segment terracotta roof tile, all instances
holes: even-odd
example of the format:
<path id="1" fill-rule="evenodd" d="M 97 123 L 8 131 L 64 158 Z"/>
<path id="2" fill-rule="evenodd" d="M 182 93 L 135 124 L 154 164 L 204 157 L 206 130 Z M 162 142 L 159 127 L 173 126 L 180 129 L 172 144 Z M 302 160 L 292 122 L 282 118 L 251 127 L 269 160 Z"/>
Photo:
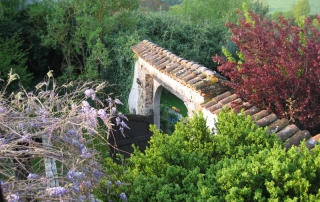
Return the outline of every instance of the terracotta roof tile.
<path id="1" fill-rule="evenodd" d="M 205 103 L 202 105 L 204 108 L 208 108 L 216 104 L 221 100 L 230 96 L 231 94 L 231 92 L 229 91 L 227 91 L 213 98 L 209 101 Z"/>
<path id="2" fill-rule="evenodd" d="M 289 121 L 286 119 L 281 119 L 279 120 L 278 120 L 268 126 L 268 129 L 270 134 L 274 132 L 275 133 L 280 131 L 285 127 L 288 125 L 289 125 Z"/>
<path id="3" fill-rule="evenodd" d="M 317 135 L 307 140 L 306 143 L 307 148 L 312 149 L 314 146 L 315 148 L 316 143 L 317 145 L 320 138 L 320 134 Z"/>
<path id="4" fill-rule="evenodd" d="M 213 112 L 223 107 L 223 104 L 219 103 L 216 104 L 208 108 L 207 109 L 211 112 Z"/>
<path id="5" fill-rule="evenodd" d="M 296 125 L 292 124 L 291 124 L 287 126 L 283 129 L 276 133 L 277 136 L 283 141 L 284 141 L 293 135 L 297 132 L 299 131 L 299 129 Z"/>
<path id="6" fill-rule="evenodd" d="M 187 82 L 188 83 L 191 85 L 192 85 L 202 80 L 200 79 L 202 78 L 200 78 L 196 76 L 196 77 L 192 79 Z M 193 71 L 193 73 L 194 73 L 194 72 Z"/>
<path id="7" fill-rule="evenodd" d="M 239 97 L 235 94 L 233 94 L 219 101 L 219 103 L 223 104 L 223 105 L 227 104 L 231 102 L 237 98 Z"/>
<path id="8" fill-rule="evenodd" d="M 244 111 L 245 116 L 246 115 L 250 115 L 250 116 L 259 112 L 261 110 L 255 106 L 252 107 Z"/>
<path id="9" fill-rule="evenodd" d="M 221 108 L 218 109 L 213 112 L 214 114 L 218 114 L 222 109 L 231 109 L 232 107 L 232 103 L 233 101 L 230 102 L 226 104 Z M 234 100 L 235 101 L 241 101 L 241 98 L 238 98 Z"/>
<path id="10" fill-rule="evenodd" d="M 291 147 L 293 145 L 298 146 L 302 140 L 311 138 L 311 136 L 309 132 L 310 131 L 302 130 L 304 131 L 299 131 L 296 133 L 291 137 L 290 137 L 288 142 L 286 146 L 287 149 Z"/>
<path id="11" fill-rule="evenodd" d="M 260 119 L 256 122 L 256 124 L 262 127 L 268 126 L 272 123 L 277 120 L 277 116 L 274 114 L 269 114 L 269 115 Z"/>
<path id="12" fill-rule="evenodd" d="M 182 79 L 186 82 L 187 82 L 195 78 L 197 76 L 195 74 L 191 73 L 188 75 L 187 75 L 183 78 Z"/>
<path id="13" fill-rule="evenodd" d="M 263 110 L 261 111 L 256 111 L 256 113 L 251 116 L 251 118 L 253 121 L 257 121 L 258 120 L 269 115 L 269 114 L 267 110 Z"/>

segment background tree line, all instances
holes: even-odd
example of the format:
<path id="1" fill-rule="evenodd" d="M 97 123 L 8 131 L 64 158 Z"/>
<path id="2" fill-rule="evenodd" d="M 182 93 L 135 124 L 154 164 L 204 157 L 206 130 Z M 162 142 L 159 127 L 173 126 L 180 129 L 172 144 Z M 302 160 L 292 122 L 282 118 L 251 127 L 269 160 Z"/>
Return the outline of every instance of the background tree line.
<path id="1" fill-rule="evenodd" d="M 236 53 L 239 49 L 231 39 L 231 31 L 224 25 L 228 22 L 236 23 L 238 16 L 235 10 L 241 8 L 244 2 L 249 10 L 261 16 L 265 16 L 271 19 L 275 16 L 268 15 L 268 6 L 260 1 L 246 0 L 229 0 L 222 2 L 218 0 L 199 1 L 195 0 L 173 1 L 147 0 L 135 0 L 131 1 L 125 0 L 90 0 L 86 1 L 78 0 L 44 0 L 27 6 L 25 1 L 15 0 L 5 0 L 1 2 L 0 39 L 0 47 L 1 66 L 0 79 L 7 79 L 7 75 L 11 68 L 19 74 L 21 82 L 28 88 L 43 78 L 49 70 L 53 71 L 59 83 L 79 79 L 88 81 L 95 80 L 107 81 L 115 86 L 108 93 L 112 93 L 117 97 L 121 96 L 124 103 L 122 111 L 126 112 L 126 102 L 131 88 L 133 73 L 133 68 L 135 60 L 131 47 L 144 39 L 148 39 L 182 57 L 200 63 L 209 68 L 217 70 L 217 63 L 212 62 L 211 57 L 217 54 L 221 55 L 222 46 L 237 59 L 239 59 Z M 292 8 L 294 20 L 290 22 L 296 24 L 301 17 L 309 15 L 310 7 L 308 0 L 299 0 Z"/>
<path id="2" fill-rule="evenodd" d="M 122 96 L 123 101 L 127 100 L 131 85 L 133 73 L 134 58 L 130 47 L 144 39 L 152 41 L 182 57 L 196 61 L 212 69 L 216 67 L 210 57 L 220 52 L 223 45 L 231 49 L 236 49 L 229 39 L 230 34 L 224 25 L 226 20 L 236 21 L 234 10 L 241 6 L 242 1 L 248 3 L 249 7 L 256 10 L 265 15 L 269 9 L 264 5 L 250 0 L 236 1 L 228 1 L 222 4 L 218 0 L 202 1 L 190 0 L 144 1 L 135 0 L 131 1 L 123 0 L 90 0 L 86 1 L 76 0 L 69 1 L 63 0 L 58 1 L 46 0 L 32 4 L 26 5 L 25 1 L 13 0 L 3 0 L 1 4 L 0 36 L 1 48 L 0 55 L 2 62 L 0 78 L 7 79 L 7 74 L 11 68 L 20 75 L 21 81 L 26 87 L 30 87 L 36 82 L 41 80 L 49 70 L 53 70 L 56 78 L 61 82 L 78 79 L 93 80 L 105 80 L 117 86 L 111 90 L 116 96 Z M 160 8 L 163 3 L 168 7 L 167 11 Z M 189 8 L 194 5 L 194 9 Z"/>

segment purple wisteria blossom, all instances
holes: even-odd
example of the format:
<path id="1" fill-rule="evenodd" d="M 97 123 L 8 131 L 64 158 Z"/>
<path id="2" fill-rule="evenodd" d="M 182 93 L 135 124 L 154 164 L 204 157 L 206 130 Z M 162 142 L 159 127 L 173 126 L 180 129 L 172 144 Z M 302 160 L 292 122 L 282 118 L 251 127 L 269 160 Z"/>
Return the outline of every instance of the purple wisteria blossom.
<path id="1" fill-rule="evenodd" d="M 121 122 L 121 118 L 120 117 L 116 117 L 116 125 L 119 126 Z"/>
<path id="2" fill-rule="evenodd" d="M 19 138 L 18 142 L 27 142 L 31 141 L 31 136 L 28 134 L 24 134 L 26 135 L 22 135 L 20 139 Z"/>
<path id="3" fill-rule="evenodd" d="M 47 122 L 47 118 L 51 115 L 50 114 L 46 109 L 42 108 L 38 108 L 36 112 L 36 113 L 41 119 L 43 123 L 46 123 Z"/>
<path id="4" fill-rule="evenodd" d="M 91 97 L 92 100 L 96 100 L 96 93 L 93 89 L 89 89 L 84 92 L 84 93 L 86 96 L 87 97 Z"/>
<path id="5" fill-rule="evenodd" d="M 106 112 L 104 111 L 106 110 L 100 109 L 99 109 L 97 113 L 98 116 L 103 120 L 107 120 L 108 118 L 108 116 Z"/>
<path id="6" fill-rule="evenodd" d="M 77 105 L 73 104 L 71 104 L 71 109 L 73 110 L 77 108 Z"/>
<path id="7" fill-rule="evenodd" d="M 87 181 L 86 180 L 85 185 L 87 188 L 91 188 L 92 187 L 92 183 L 89 181 Z"/>
<path id="8" fill-rule="evenodd" d="M 119 104 L 123 105 L 123 103 L 117 98 L 114 100 L 115 104 Z"/>
<path id="9" fill-rule="evenodd" d="M 80 187 L 77 185 L 75 185 L 71 187 L 71 190 L 75 193 L 80 193 Z"/>
<path id="10" fill-rule="evenodd" d="M 119 111 L 118 116 L 119 118 L 123 119 L 128 120 L 128 119 L 125 115 L 120 112 Z"/>
<path id="11" fill-rule="evenodd" d="M 17 128 L 23 130 L 24 126 L 24 124 L 23 123 L 19 123 L 17 126 Z"/>
<path id="12" fill-rule="evenodd" d="M 123 191 L 120 195 L 120 199 L 122 199 L 122 201 L 127 202 L 128 200 L 126 195 Z"/>
<path id="13" fill-rule="evenodd" d="M 73 139 L 71 144 L 77 148 L 79 148 L 80 150 L 81 145 L 82 145 L 78 139 Z"/>
<path id="14" fill-rule="evenodd" d="M 82 101 L 82 110 L 84 113 L 88 113 L 90 109 L 90 104 L 86 101 Z"/>
<path id="15" fill-rule="evenodd" d="M 39 175 L 35 174 L 29 173 L 27 177 L 27 179 L 32 180 L 39 178 Z"/>
<path id="16" fill-rule="evenodd" d="M 3 192 L 8 192 L 9 184 L 8 183 L 4 183 L 1 179 L 0 181 L 1 187 Z"/>
<path id="17" fill-rule="evenodd" d="M 116 113 L 117 109 L 114 107 L 111 108 L 111 113 L 112 115 Z"/>
<path id="18" fill-rule="evenodd" d="M 83 179 L 87 176 L 82 172 L 70 171 L 67 173 L 67 178 L 70 180 L 79 179 Z"/>
<path id="19" fill-rule="evenodd" d="M 16 194 L 11 194 L 6 197 L 6 200 L 9 202 L 20 202 L 23 200 L 21 200 L 19 195 L 17 194 L 19 193 L 14 193 Z"/>
<path id="20" fill-rule="evenodd" d="M 96 82 L 87 82 L 83 81 L 66 83 L 58 86 L 50 76 L 46 81 L 39 84 L 34 91 L 29 93 L 23 87 L 6 99 L 6 93 L 2 93 L 0 105 L 0 121 L 3 125 L 0 140 L 0 151 L 1 155 L 0 172 L 8 176 L 16 176 L 18 171 L 27 174 L 26 178 L 9 178 L 2 183 L 6 201 L 15 202 L 26 200 L 37 201 L 57 200 L 64 201 L 86 201 L 96 201 L 91 193 L 104 175 L 104 169 L 99 162 L 101 157 L 95 149 L 96 143 L 93 146 L 92 142 L 97 140 L 97 144 L 106 144 L 104 134 L 101 129 L 111 130 L 113 118 L 119 117 L 118 127 L 122 126 L 121 122 L 124 117 L 118 113 L 116 105 L 123 104 L 119 99 L 109 99 L 105 102 L 97 96 L 105 94 L 104 86 Z M 31 164 L 26 160 L 35 161 L 35 165 Z M 45 164 L 40 167 L 38 161 Z M 90 134 L 96 134 L 93 138 Z M 96 135 L 100 130 L 101 134 Z"/>
<path id="21" fill-rule="evenodd" d="M 6 140 L 4 138 L 0 138 L 0 145 L 3 144 L 5 144 Z"/>
<path id="22" fill-rule="evenodd" d="M 69 132 L 70 136 L 76 136 L 77 134 L 75 130 L 73 129 L 71 129 L 67 132 Z"/>
<path id="23" fill-rule="evenodd" d="M 94 171 L 93 172 L 94 180 L 92 181 L 96 182 L 100 182 L 98 181 L 104 176 L 102 172 L 96 170 Z"/>
<path id="24" fill-rule="evenodd" d="M 121 127 L 126 128 L 128 128 L 129 130 L 129 128 L 126 123 L 122 120 L 120 124 L 121 124 Z"/>
<path id="25" fill-rule="evenodd" d="M 95 108 L 91 107 L 89 112 L 90 116 L 90 117 L 95 118 L 97 117 L 97 110 Z"/>
<path id="26" fill-rule="evenodd" d="M 88 149 L 89 148 L 84 147 L 83 149 L 82 147 L 81 153 L 81 157 L 86 158 L 90 158 L 94 155 L 90 153 Z"/>
<path id="27" fill-rule="evenodd" d="M 7 109 L 5 107 L 1 106 L 0 107 L 0 114 L 3 114 L 7 112 Z"/>
<path id="28" fill-rule="evenodd" d="M 68 194 L 69 191 L 65 188 L 63 187 L 54 187 L 52 188 L 47 188 L 46 191 L 49 195 L 49 196 L 53 196 L 57 197 L 55 196 L 60 196 Z"/>
<path id="29" fill-rule="evenodd" d="M 108 102 L 110 108 L 111 107 L 113 106 L 113 101 L 112 98 L 109 98 L 105 100 Z"/>

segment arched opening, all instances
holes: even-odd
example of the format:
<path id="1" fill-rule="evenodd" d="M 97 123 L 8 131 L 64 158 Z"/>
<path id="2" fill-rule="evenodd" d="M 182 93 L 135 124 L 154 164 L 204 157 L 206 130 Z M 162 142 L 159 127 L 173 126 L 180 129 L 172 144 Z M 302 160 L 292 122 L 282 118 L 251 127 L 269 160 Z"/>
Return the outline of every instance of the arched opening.
<path id="1" fill-rule="evenodd" d="M 187 108 L 184 103 L 183 101 L 173 94 L 168 90 L 164 88 L 161 95 L 160 104 L 167 106 L 172 110 L 176 112 L 184 117 L 186 117 L 188 116 L 188 112 Z"/>
<path id="2" fill-rule="evenodd" d="M 158 84 L 157 88 L 155 84 L 154 104 L 153 106 L 154 116 L 154 122 L 158 129 L 160 129 L 160 115 L 161 117 L 160 110 L 160 103 L 161 95 L 163 88 L 163 86 L 159 85 Z"/>
<path id="3" fill-rule="evenodd" d="M 186 106 L 185 106 L 183 101 L 162 86 L 160 84 L 156 90 L 154 98 L 154 107 L 155 123 L 158 127 L 158 129 L 160 129 L 165 132 L 165 133 L 170 134 L 173 132 L 175 123 L 179 121 L 182 118 L 184 118 L 188 116 L 188 111 Z"/>

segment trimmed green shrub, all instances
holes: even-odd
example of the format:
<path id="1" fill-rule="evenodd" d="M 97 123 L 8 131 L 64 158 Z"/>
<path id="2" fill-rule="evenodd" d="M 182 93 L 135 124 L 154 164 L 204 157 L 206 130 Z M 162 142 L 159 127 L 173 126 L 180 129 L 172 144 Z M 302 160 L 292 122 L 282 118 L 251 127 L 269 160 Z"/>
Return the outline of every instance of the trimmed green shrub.
<path id="1" fill-rule="evenodd" d="M 150 127 L 154 134 L 150 141 L 150 147 L 146 149 L 144 153 L 135 148 L 134 154 L 130 158 L 127 171 L 120 172 L 118 178 L 124 181 L 126 186 L 119 186 L 120 192 L 125 193 L 130 201 L 316 201 L 320 196 L 320 162 L 319 148 L 317 145 L 311 152 L 302 144 L 300 148 L 294 147 L 287 151 L 283 148 L 282 144 L 274 134 L 269 135 L 267 128 L 258 128 L 250 117 L 228 111 L 221 111 L 218 116 L 218 135 L 211 134 L 206 126 L 206 121 L 201 114 L 195 116 L 184 123 L 180 122 L 176 124 L 174 133 L 170 136 L 159 132 L 154 126 Z"/>

